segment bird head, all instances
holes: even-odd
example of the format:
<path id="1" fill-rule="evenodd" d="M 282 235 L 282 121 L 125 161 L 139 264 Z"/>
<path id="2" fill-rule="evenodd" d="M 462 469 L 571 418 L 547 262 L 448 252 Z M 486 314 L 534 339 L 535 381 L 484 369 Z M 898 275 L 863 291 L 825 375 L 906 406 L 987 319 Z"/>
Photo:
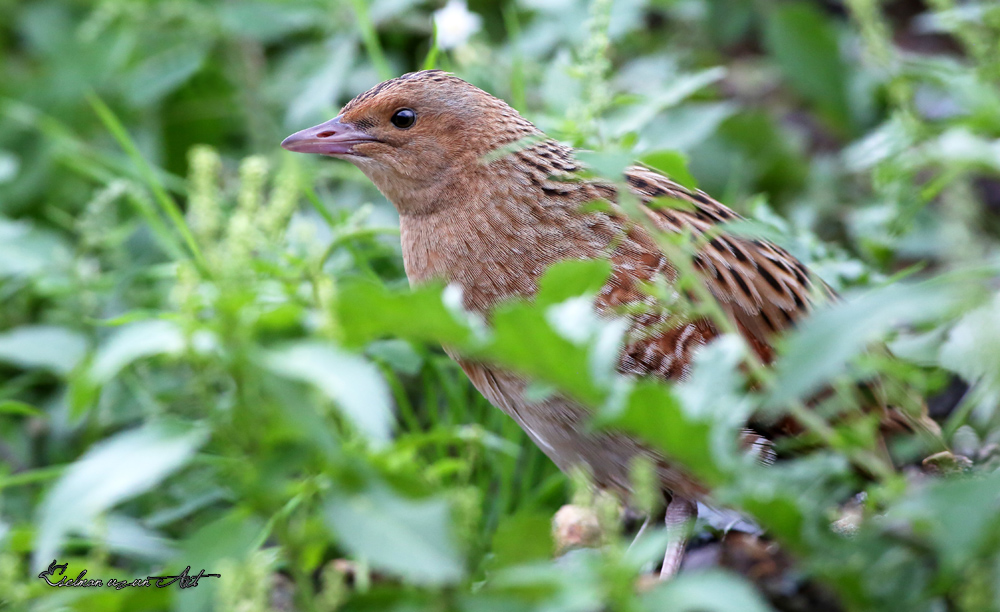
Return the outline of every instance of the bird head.
<path id="1" fill-rule="evenodd" d="M 430 70 L 411 73 L 381 83 L 349 102 L 335 118 L 291 135 L 282 142 L 282 147 L 290 151 L 325 155 L 349 161 L 362 170 L 402 213 L 426 209 L 443 188 L 461 181 L 470 169 L 481 166 L 483 157 L 492 151 L 539 131 L 503 101 L 454 76 L 439 70 Z"/>

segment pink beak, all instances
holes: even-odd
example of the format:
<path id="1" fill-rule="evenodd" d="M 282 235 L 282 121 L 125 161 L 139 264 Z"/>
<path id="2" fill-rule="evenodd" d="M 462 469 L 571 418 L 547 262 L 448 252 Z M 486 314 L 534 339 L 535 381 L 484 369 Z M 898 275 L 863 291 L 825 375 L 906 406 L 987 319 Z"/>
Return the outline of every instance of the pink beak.
<path id="1" fill-rule="evenodd" d="M 290 151 L 334 156 L 355 154 L 352 149 L 354 145 L 370 142 L 377 142 L 377 139 L 358 129 L 350 123 L 342 123 L 339 116 L 331 120 L 313 127 L 302 130 L 291 135 L 282 141 L 281 146 Z"/>

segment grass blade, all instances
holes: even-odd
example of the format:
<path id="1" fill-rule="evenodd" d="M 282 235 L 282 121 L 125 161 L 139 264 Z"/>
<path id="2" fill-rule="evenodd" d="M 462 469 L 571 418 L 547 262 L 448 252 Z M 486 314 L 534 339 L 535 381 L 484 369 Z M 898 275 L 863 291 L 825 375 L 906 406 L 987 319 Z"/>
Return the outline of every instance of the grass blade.
<path id="1" fill-rule="evenodd" d="M 172 222 L 183 239 L 200 270 L 204 273 L 208 274 L 208 266 L 200 249 L 177 204 L 167 192 L 151 167 L 141 154 L 125 128 L 108 106 L 96 95 L 90 91 L 87 96 L 88 100 L 98 116 L 136 166 L 163 211 Z"/>
<path id="2" fill-rule="evenodd" d="M 319 198 L 312 186 L 308 184 L 304 186 L 304 193 L 308 202 L 324 220 L 330 228 L 336 228 L 339 224 L 332 214 L 322 202 Z"/>
<path id="3" fill-rule="evenodd" d="M 381 80 L 387 80 L 393 77 L 393 72 L 385 56 L 373 23 L 368 12 L 365 0 L 350 0 L 358 21 L 358 26 L 361 32 L 364 44 L 370 60 L 374 64 Z"/>
<path id="4" fill-rule="evenodd" d="M 430 49 L 423 63 L 422 70 L 430 70 L 437 67 L 437 60 L 439 52 L 437 30 L 437 26 L 434 22 Z"/>

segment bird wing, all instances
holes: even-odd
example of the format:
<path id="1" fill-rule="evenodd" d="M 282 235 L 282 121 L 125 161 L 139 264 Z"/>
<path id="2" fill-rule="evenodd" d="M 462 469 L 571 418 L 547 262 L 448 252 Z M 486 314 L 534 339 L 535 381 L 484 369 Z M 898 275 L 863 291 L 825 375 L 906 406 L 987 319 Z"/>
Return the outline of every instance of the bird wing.
<path id="1" fill-rule="evenodd" d="M 835 293 L 820 280 L 813 277 L 801 262 L 785 250 L 768 241 L 719 232 L 720 225 L 741 219 L 738 214 L 701 191 L 688 189 L 649 168 L 633 165 L 624 176 L 632 192 L 643 204 L 642 210 L 659 230 L 674 233 L 688 232 L 703 243 L 692 258 L 692 263 L 701 280 L 733 324 L 765 364 L 774 359 L 773 345 L 776 335 L 807 315 L 818 299 L 835 299 Z M 634 316 L 633 331 L 620 360 L 619 371 L 639 375 L 656 375 L 666 379 L 682 379 L 689 370 L 694 350 L 719 334 L 718 326 L 706 317 L 678 318 L 667 314 L 648 312 Z M 637 281 L 648 281 L 660 272 L 671 280 L 677 277 L 674 267 L 657 251 L 646 255 L 639 266 L 626 264 L 635 256 L 612 257 L 613 274 L 599 299 L 599 306 L 618 306 L 641 301 L 652 305 L 655 301 L 642 290 Z M 878 392 L 879 381 L 872 381 L 869 385 L 881 414 L 883 431 L 904 430 L 934 433 L 940 430 L 925 414 L 911 414 L 888 406 Z M 802 426 L 789 417 L 764 427 L 768 436 L 798 433 Z M 680 205 L 658 205 L 657 198 L 672 200 Z"/>
<path id="2" fill-rule="evenodd" d="M 701 280 L 730 320 L 764 362 L 773 360 L 772 342 L 777 333 L 791 326 L 808 312 L 820 288 L 825 292 L 825 285 L 813 281 L 804 265 L 785 250 L 767 241 L 719 233 L 719 225 L 741 219 L 739 215 L 701 191 L 688 189 L 646 167 L 634 166 L 626 171 L 625 178 L 632 192 L 643 204 L 642 210 L 659 230 L 672 233 L 690 232 L 692 239 L 704 242 L 691 261 Z M 665 321 L 660 322 L 665 329 L 658 335 L 647 337 L 640 348 L 644 352 L 670 349 L 675 361 L 687 363 L 687 351 L 719 334 L 715 324 L 701 317 L 678 326 Z M 613 258 L 614 273 L 609 285 L 618 293 L 611 302 L 615 305 L 643 299 L 635 280 L 648 280 L 658 272 L 665 272 L 671 281 L 676 273 L 667 261 L 647 261 L 644 270 L 627 269 Z M 686 366 L 658 371 L 667 378 L 676 378 L 686 370 Z M 655 373 L 641 371 L 642 367 L 629 363 L 625 370 L 636 373 Z M 650 321 L 646 320 L 643 326 L 648 329 Z"/>

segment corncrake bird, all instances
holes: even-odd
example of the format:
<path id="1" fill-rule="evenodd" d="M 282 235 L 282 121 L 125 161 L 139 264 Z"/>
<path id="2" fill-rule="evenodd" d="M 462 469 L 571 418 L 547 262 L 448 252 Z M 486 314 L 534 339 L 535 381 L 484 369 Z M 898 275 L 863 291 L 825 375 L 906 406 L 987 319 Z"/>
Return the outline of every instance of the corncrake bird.
<path id="1" fill-rule="evenodd" d="M 552 263 L 567 259 L 610 258 L 612 273 L 596 299 L 596 311 L 611 317 L 625 306 L 647 305 L 630 316 L 630 329 L 617 366 L 622 374 L 680 380 L 689 374 L 694 352 L 721 333 L 709 317 L 685 317 L 661 307 L 641 286 L 660 277 L 671 283 L 678 273 L 647 230 L 629 220 L 616 203 L 619 188 L 607 181 L 582 177 L 572 149 L 549 138 L 505 102 L 446 72 L 432 70 L 411 73 L 383 82 L 354 98 L 334 119 L 289 136 L 281 145 L 290 151 L 319 154 L 346 160 L 357 166 L 399 211 L 404 264 L 411 285 L 439 278 L 462 287 L 465 308 L 486 315 L 498 303 L 513 296 L 532 297 L 540 277 Z M 774 336 L 808 314 L 816 296 L 829 293 L 794 256 L 770 242 L 719 233 L 717 226 L 741 217 L 701 191 L 688 189 L 653 170 L 639 165 L 627 168 L 623 178 L 653 226 L 664 232 L 688 232 L 705 243 L 692 261 L 702 283 L 762 363 L 772 362 Z M 507 413 L 564 472 L 583 465 L 597 486 L 628 496 L 631 460 L 642 454 L 652 459 L 666 497 L 665 522 L 672 535 L 660 576 L 676 573 L 683 557 L 685 528 L 708 490 L 680 468 L 624 433 L 589 431 L 587 409 L 563 395 L 534 401 L 525 393 L 529 381 L 501 368 L 469 360 L 449 351 L 478 390 L 494 405 Z M 778 423 L 748 422 L 742 443 L 763 461 L 773 460 L 769 439 L 801 429 L 793 420 L 785 419 Z M 932 422 L 884 408 L 886 422 L 933 428 Z M 649 206 L 656 197 L 681 201 L 684 206 Z M 581 208 L 597 199 L 608 203 L 606 208 Z"/>

